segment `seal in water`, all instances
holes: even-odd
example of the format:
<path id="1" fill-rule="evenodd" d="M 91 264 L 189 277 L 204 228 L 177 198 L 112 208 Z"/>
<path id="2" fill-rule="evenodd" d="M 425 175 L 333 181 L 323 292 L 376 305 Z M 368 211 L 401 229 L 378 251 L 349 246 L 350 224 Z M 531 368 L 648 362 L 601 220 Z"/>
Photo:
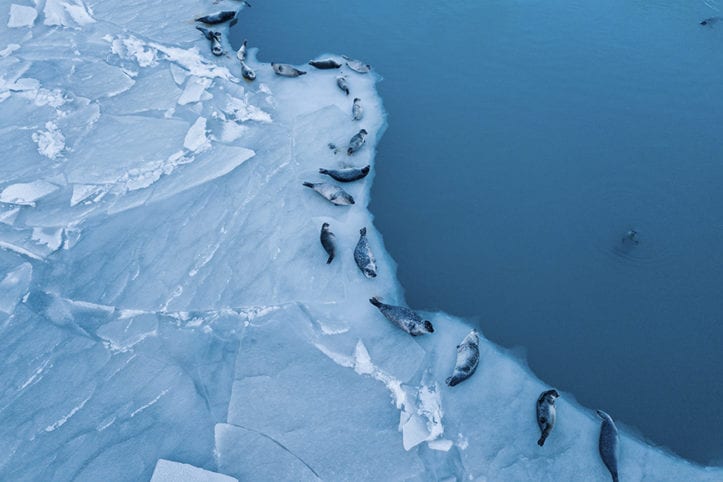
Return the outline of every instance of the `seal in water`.
<path id="1" fill-rule="evenodd" d="M 370 166 L 368 165 L 360 169 L 358 168 L 351 168 L 336 170 L 329 170 L 322 168 L 319 169 L 319 173 L 327 175 L 340 182 L 350 182 L 365 178 L 370 171 Z"/>
<path id="2" fill-rule="evenodd" d="M 354 250 L 354 258 L 357 265 L 364 275 L 368 278 L 375 278 L 377 275 L 377 270 L 374 256 L 370 248 L 366 235 L 366 226 L 360 230 L 360 238 Z"/>
<path id="3" fill-rule="evenodd" d="M 330 231 L 328 223 L 323 223 L 321 230 L 320 239 L 322 246 L 329 256 L 327 260 L 327 264 L 330 264 L 334 258 L 335 254 L 335 235 Z"/>
<path id="4" fill-rule="evenodd" d="M 369 300 L 371 304 L 377 307 L 382 314 L 390 321 L 394 323 L 406 332 L 414 336 L 421 335 L 427 333 L 433 333 L 434 329 L 430 321 L 424 320 L 409 308 L 398 306 L 384 304 L 375 297 Z"/>
<path id="5" fill-rule="evenodd" d="M 638 233 L 636 230 L 632 229 L 628 231 L 627 231 L 621 240 L 621 243 L 625 244 L 626 243 L 631 243 L 635 245 L 639 245 L 639 241 L 637 238 Z"/>
<path id="6" fill-rule="evenodd" d="M 536 410 L 537 418 L 537 422 L 541 431 L 541 436 L 538 441 L 538 445 L 542 447 L 554 427 L 556 419 L 556 411 L 555 402 L 558 397 L 559 399 L 559 393 L 554 389 L 553 389 L 542 392 L 537 401 Z"/>
<path id="7" fill-rule="evenodd" d="M 479 337 L 477 331 L 473 329 L 463 340 L 457 347 L 457 355 L 455 367 L 452 375 L 445 380 L 446 384 L 451 387 L 467 379 L 473 375 L 478 365 L 479 359 Z"/>
<path id="8" fill-rule="evenodd" d="M 288 77 L 298 77 L 307 73 L 293 67 L 293 66 L 286 64 L 278 64 L 272 62 L 271 65 L 274 71 L 278 75 Z"/>
<path id="9" fill-rule="evenodd" d="M 255 72 L 246 64 L 242 61 L 241 63 L 242 75 L 245 79 L 252 81 L 255 80 L 256 76 Z"/>
<path id="10" fill-rule="evenodd" d="M 303 185 L 314 190 L 335 205 L 352 205 L 355 203 L 353 197 L 341 188 L 335 185 L 323 182 L 317 183 L 304 182 Z"/>
<path id="11" fill-rule="evenodd" d="M 348 96 L 350 91 L 349 88 L 347 81 L 345 76 L 338 76 L 336 79 L 336 83 L 340 90 L 341 89 Z"/>
<path id="12" fill-rule="evenodd" d="M 368 133 L 365 129 L 361 129 L 360 131 L 351 138 L 349 142 L 349 146 L 347 150 L 347 154 L 350 155 L 359 150 L 363 146 L 365 142 L 365 138 Z"/>
<path id="13" fill-rule="evenodd" d="M 710 17 L 705 19 L 700 22 L 700 25 L 707 26 L 705 25 L 710 26 L 722 19 L 723 17 L 715 16 L 714 17 Z"/>
<path id="14" fill-rule="evenodd" d="M 194 20 L 210 25 L 214 25 L 218 24 L 223 23 L 236 17 L 237 12 L 233 11 L 222 11 L 215 13 L 200 17 Z"/>
<path id="15" fill-rule="evenodd" d="M 361 105 L 361 99 L 357 98 L 356 97 L 353 101 L 352 112 L 352 116 L 353 120 L 358 121 L 362 119 L 363 115 L 363 108 Z"/>
<path id="16" fill-rule="evenodd" d="M 599 452 L 602 460 L 608 469 L 612 477 L 613 482 L 618 482 L 618 450 L 619 442 L 618 431 L 613 420 L 608 414 L 601 410 L 597 410 L 597 414 L 602 420 L 599 441 Z"/>
<path id="17" fill-rule="evenodd" d="M 246 60 L 247 52 L 247 40 L 245 39 L 240 47 L 237 52 L 237 57 L 239 61 L 244 62 Z"/>
<path id="18" fill-rule="evenodd" d="M 203 27 L 197 26 L 196 28 L 203 33 L 206 38 L 211 41 L 211 48 L 212 52 L 215 56 L 219 56 L 223 55 L 223 49 L 221 43 L 221 33 L 216 31 L 212 31 Z"/>
<path id="19" fill-rule="evenodd" d="M 346 65 L 351 69 L 359 73 L 367 73 L 371 70 L 371 66 L 360 61 L 355 59 L 351 59 L 350 57 L 346 56 L 342 56 L 346 61 Z"/>
<path id="20" fill-rule="evenodd" d="M 337 69 L 341 67 L 341 64 L 332 59 L 327 59 L 323 60 L 313 60 L 307 63 L 318 69 Z"/>

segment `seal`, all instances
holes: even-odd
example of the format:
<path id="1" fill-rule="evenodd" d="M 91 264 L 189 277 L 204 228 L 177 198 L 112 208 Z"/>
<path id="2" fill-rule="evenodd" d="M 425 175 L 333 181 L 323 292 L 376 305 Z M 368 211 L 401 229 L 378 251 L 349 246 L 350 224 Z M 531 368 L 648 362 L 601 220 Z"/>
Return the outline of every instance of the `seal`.
<path id="1" fill-rule="evenodd" d="M 303 185 L 314 190 L 335 205 L 351 205 L 355 204 L 353 197 L 341 188 L 335 185 L 323 182 L 317 183 L 304 182 Z"/>
<path id="2" fill-rule="evenodd" d="M 332 59 L 325 59 L 323 60 L 313 60 L 307 63 L 312 66 L 318 69 L 328 70 L 329 69 L 337 69 L 341 67 L 341 64 Z"/>
<path id="3" fill-rule="evenodd" d="M 203 27 L 197 26 L 195 27 L 202 32 L 207 39 L 211 41 L 211 51 L 215 56 L 219 56 L 223 55 L 223 49 L 221 43 L 221 33 L 216 31 L 212 31 Z"/>
<path id="4" fill-rule="evenodd" d="M 208 25 L 213 25 L 220 24 L 235 18 L 237 13 L 236 11 L 221 11 L 215 13 L 203 16 L 195 19 L 196 21 L 204 23 Z"/>
<path id="5" fill-rule="evenodd" d="M 347 151 L 347 154 L 350 155 L 359 150 L 363 146 L 365 142 L 365 138 L 368 133 L 365 129 L 362 129 L 350 139 L 349 144 Z"/>
<path id="6" fill-rule="evenodd" d="M 479 337 L 477 331 L 473 329 L 463 340 L 457 347 L 457 354 L 455 367 L 452 376 L 448 377 L 445 382 L 448 386 L 452 387 L 467 379 L 473 375 L 478 365 L 479 359 Z"/>
<path id="7" fill-rule="evenodd" d="M 338 76 L 336 79 L 336 83 L 340 90 L 341 89 L 347 95 L 349 95 L 350 90 L 345 76 Z"/>
<path id="8" fill-rule="evenodd" d="M 559 393 L 554 389 L 553 389 L 542 392 L 538 398 L 536 408 L 537 422 L 541 432 L 541 436 L 538 441 L 538 445 L 542 447 L 554 427 L 556 419 L 556 411 L 555 402 L 558 397 L 559 399 Z"/>
<path id="9" fill-rule="evenodd" d="M 242 75 L 247 80 L 251 81 L 255 80 L 256 76 L 255 72 L 246 64 L 242 61 L 241 63 Z"/>
<path id="10" fill-rule="evenodd" d="M 370 166 L 368 165 L 360 169 L 358 168 L 351 168 L 336 170 L 329 170 L 322 168 L 319 169 L 319 173 L 327 175 L 340 182 L 352 182 L 366 177 L 370 171 Z"/>
<path id="11" fill-rule="evenodd" d="M 239 61 L 244 62 L 246 60 L 247 52 L 247 41 L 245 38 L 241 46 L 238 50 L 237 53 L 237 57 Z"/>
<path id="12" fill-rule="evenodd" d="M 614 422 L 608 414 L 601 410 L 597 410 L 597 414 L 602 420 L 599 441 L 599 452 L 602 460 L 611 474 L 613 482 L 618 482 L 619 478 L 618 473 L 618 460 L 619 440 L 618 431 Z"/>
<path id="13" fill-rule="evenodd" d="M 632 243 L 633 245 L 637 245 L 639 244 L 639 240 L 637 238 L 638 233 L 636 230 L 632 229 L 628 231 L 627 231 L 621 240 L 621 243 L 625 244 L 626 243 Z"/>
<path id="14" fill-rule="evenodd" d="M 335 235 L 330 231 L 328 223 L 323 223 L 321 230 L 320 239 L 322 246 L 329 256 L 328 255 L 327 264 L 330 264 L 334 258 L 335 254 Z"/>
<path id="15" fill-rule="evenodd" d="M 717 16 L 713 16 L 715 17 L 710 17 L 705 19 L 700 22 L 700 25 L 705 26 L 711 26 L 716 23 L 723 18 L 723 17 Z"/>
<path id="16" fill-rule="evenodd" d="M 293 67 L 293 66 L 286 64 L 280 64 L 271 62 L 271 65 L 275 73 L 278 75 L 286 77 L 298 77 L 307 73 Z"/>
<path id="17" fill-rule="evenodd" d="M 352 112 L 352 116 L 353 120 L 358 121 L 362 119 L 364 111 L 363 112 L 363 108 L 361 105 L 361 99 L 357 98 L 356 97 L 353 101 Z"/>
<path id="18" fill-rule="evenodd" d="M 360 237 L 354 251 L 354 258 L 357 265 L 363 274 L 368 278 L 375 278 L 377 275 L 377 269 L 374 256 L 370 248 L 366 235 L 366 226 L 360 230 Z"/>
<path id="19" fill-rule="evenodd" d="M 403 330 L 413 336 L 417 336 L 427 333 L 433 333 L 434 329 L 430 321 L 424 320 L 417 314 L 408 308 L 404 307 L 384 304 L 375 297 L 369 300 L 372 305 L 376 306 L 383 315 L 390 321 L 397 325 Z"/>
<path id="20" fill-rule="evenodd" d="M 359 60 L 353 59 L 347 56 L 342 56 L 346 61 L 346 65 L 351 69 L 359 73 L 367 73 L 371 70 L 371 66 L 368 64 L 366 64 Z"/>

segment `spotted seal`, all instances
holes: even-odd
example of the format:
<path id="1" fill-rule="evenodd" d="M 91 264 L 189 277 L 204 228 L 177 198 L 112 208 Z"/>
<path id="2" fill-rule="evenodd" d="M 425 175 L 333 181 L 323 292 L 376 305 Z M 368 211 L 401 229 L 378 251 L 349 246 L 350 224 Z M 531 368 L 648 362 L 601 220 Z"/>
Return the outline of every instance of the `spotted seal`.
<path id="1" fill-rule="evenodd" d="M 637 239 L 638 233 L 635 229 L 631 229 L 625 233 L 621 240 L 621 243 L 625 244 L 626 243 L 630 243 L 634 245 L 638 245 L 639 244 L 639 240 Z"/>
<path id="2" fill-rule="evenodd" d="M 354 251 L 354 258 L 357 265 L 363 274 L 368 278 L 375 278 L 377 275 L 377 269 L 374 256 L 369 245 L 366 233 L 367 231 L 365 226 L 364 228 L 360 229 L 360 237 Z"/>
<path id="3" fill-rule="evenodd" d="M 479 359 L 479 337 L 477 331 L 473 329 L 463 340 L 457 347 L 457 353 L 456 362 L 452 376 L 448 377 L 445 382 L 448 386 L 452 387 L 467 379 L 473 375 L 478 365 Z"/>
<path id="4" fill-rule="evenodd" d="M 352 196 L 338 186 L 324 182 L 318 183 L 304 182 L 303 185 L 312 189 L 335 205 L 353 205 L 355 202 Z"/>
<path id="5" fill-rule="evenodd" d="M 336 83 L 340 90 L 342 90 L 348 97 L 350 90 L 347 81 L 346 77 L 344 76 L 338 76 L 336 79 Z"/>
<path id="6" fill-rule="evenodd" d="M 359 73 L 367 73 L 371 70 L 371 66 L 359 60 L 353 59 L 347 56 L 342 56 L 346 61 L 346 65 L 351 69 Z"/>
<path id="7" fill-rule="evenodd" d="M 597 410 L 597 414 L 602 420 L 599 439 L 599 452 L 602 460 L 611 474 L 613 482 L 618 482 L 619 478 L 618 473 L 618 465 L 619 437 L 617 428 L 613 420 L 608 414 L 601 410 Z"/>
<path id="8" fill-rule="evenodd" d="M 352 111 L 352 119 L 356 121 L 358 121 L 362 119 L 364 113 L 360 98 L 356 98 L 353 100 Z"/>
<path id="9" fill-rule="evenodd" d="M 537 422 L 541 432 L 541 436 L 538 441 L 538 445 L 542 447 L 554 427 L 556 419 L 556 411 L 555 402 L 558 397 L 559 399 L 559 393 L 554 389 L 553 389 L 542 392 L 537 401 L 536 408 Z"/>
<path id="10" fill-rule="evenodd" d="M 286 77 L 298 77 L 307 73 L 307 72 L 297 69 L 291 65 L 274 63 L 272 61 L 271 65 L 275 73 L 278 75 Z"/>
<path id="11" fill-rule="evenodd" d="M 705 26 L 711 26 L 721 20 L 723 17 L 717 16 L 713 16 L 715 17 L 710 17 L 705 19 L 700 22 L 700 25 Z"/>
<path id="12" fill-rule="evenodd" d="M 241 46 L 238 50 L 237 53 L 237 57 L 239 61 L 244 62 L 246 60 L 247 54 L 247 41 L 245 38 Z"/>
<path id="13" fill-rule="evenodd" d="M 332 59 L 326 59 L 322 60 L 311 60 L 308 64 L 318 69 L 328 70 L 329 69 L 337 69 L 341 67 L 341 64 Z"/>
<path id="14" fill-rule="evenodd" d="M 371 304 L 378 308 L 381 313 L 390 321 L 397 325 L 403 330 L 413 336 L 417 336 L 427 333 L 433 333 L 434 329 L 430 321 L 424 320 L 417 314 L 410 309 L 405 307 L 385 304 L 381 302 L 378 298 L 374 297 L 369 300 Z"/>
<path id="15" fill-rule="evenodd" d="M 246 63 L 242 61 L 241 63 L 242 75 L 245 79 L 252 81 L 255 80 L 256 76 L 254 70 L 249 67 Z"/>
<path id="16" fill-rule="evenodd" d="M 365 129 L 362 129 L 350 139 L 349 144 L 347 151 L 347 154 L 350 155 L 359 150 L 363 146 L 365 142 L 365 138 L 368 133 Z"/>
<path id="17" fill-rule="evenodd" d="M 330 231 L 328 223 L 323 223 L 321 230 L 320 239 L 322 246 L 329 256 L 328 255 L 327 264 L 330 264 L 334 258 L 335 254 L 335 235 Z"/>
<path id="18" fill-rule="evenodd" d="M 370 166 L 368 165 L 360 169 L 358 168 L 349 168 L 336 170 L 330 169 L 319 168 L 319 173 L 327 175 L 340 182 L 352 182 L 366 177 L 370 171 Z"/>
<path id="19" fill-rule="evenodd" d="M 215 56 L 219 56 L 223 55 L 223 49 L 221 43 L 221 33 L 219 32 L 210 30 L 200 26 L 195 26 L 207 39 L 211 41 L 211 51 Z"/>

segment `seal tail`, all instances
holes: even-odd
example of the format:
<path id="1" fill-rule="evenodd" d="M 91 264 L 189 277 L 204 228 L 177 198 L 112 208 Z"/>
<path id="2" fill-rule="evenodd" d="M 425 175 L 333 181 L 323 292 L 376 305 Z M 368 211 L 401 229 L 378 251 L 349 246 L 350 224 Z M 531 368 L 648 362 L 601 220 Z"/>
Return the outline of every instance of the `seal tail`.
<path id="1" fill-rule="evenodd" d="M 373 297 L 369 300 L 370 302 L 370 303 L 377 307 L 380 307 L 382 304 L 378 299 L 377 297 Z"/>
<path id="2" fill-rule="evenodd" d="M 319 168 L 319 173 L 322 174 L 328 174 L 328 170 L 324 168 Z"/>
<path id="3" fill-rule="evenodd" d="M 313 189 L 314 188 L 314 184 L 309 182 L 305 182 L 304 181 L 303 186 L 308 187 Z"/>
<path id="4" fill-rule="evenodd" d="M 334 253 L 330 254 L 327 260 L 327 264 L 330 264 L 334 258 L 334 254 L 332 254 Z"/>
<path id="5" fill-rule="evenodd" d="M 545 435 L 541 436 L 537 443 L 540 447 L 544 446 L 545 440 Z"/>
<path id="6" fill-rule="evenodd" d="M 431 322 L 427 320 L 424 320 L 423 324 L 425 328 L 429 333 L 433 333 L 435 331 Z"/>
<path id="7" fill-rule="evenodd" d="M 350 146 L 347 150 L 347 154 L 350 155 L 353 153 L 353 150 Z"/>
<path id="8" fill-rule="evenodd" d="M 453 376 L 446 378 L 445 382 L 448 386 L 452 387 L 458 384 L 459 382 L 459 380 L 455 377 Z"/>

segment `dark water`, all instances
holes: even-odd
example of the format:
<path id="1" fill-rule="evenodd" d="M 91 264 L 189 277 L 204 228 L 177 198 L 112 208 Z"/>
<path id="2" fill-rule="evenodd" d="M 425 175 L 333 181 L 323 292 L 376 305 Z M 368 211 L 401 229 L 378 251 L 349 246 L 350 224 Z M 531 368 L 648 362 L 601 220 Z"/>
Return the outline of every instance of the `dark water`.
<path id="1" fill-rule="evenodd" d="M 398 274 L 411 307 L 443 311 L 476 319 L 487 338 L 506 346 L 524 346 L 533 372 L 557 388 L 574 393 L 582 405 L 603 409 L 653 442 L 700 463 L 723 463 L 723 223 L 723 23 L 704 28 L 697 23 L 723 7 L 709 1 L 650 0 L 408 1 L 368 0 L 364 2 L 256 0 L 233 31 L 235 46 L 247 37 L 262 61 L 302 63 L 324 52 L 346 53 L 369 62 L 385 79 L 378 86 L 389 115 L 389 127 L 380 145 L 371 208 L 389 251 L 399 264 Z M 631 227 L 639 231 L 639 245 L 621 244 L 621 237 Z"/>

